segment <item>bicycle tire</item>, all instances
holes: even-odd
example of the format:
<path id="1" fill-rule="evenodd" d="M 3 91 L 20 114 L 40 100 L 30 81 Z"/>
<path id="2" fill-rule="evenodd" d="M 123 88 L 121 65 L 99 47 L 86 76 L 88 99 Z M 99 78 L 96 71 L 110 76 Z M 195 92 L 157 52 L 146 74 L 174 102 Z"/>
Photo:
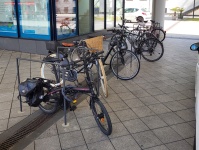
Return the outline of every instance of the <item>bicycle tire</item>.
<path id="1" fill-rule="evenodd" d="M 58 107 L 58 99 L 59 101 L 58 95 L 61 95 L 59 94 L 58 94 L 54 93 L 56 94 L 51 94 L 49 95 L 47 100 L 45 102 L 41 102 L 38 107 L 39 107 L 39 109 L 43 112 L 47 114 L 51 114 L 57 111 Z M 46 92 L 48 92 L 48 89 L 43 90 Z"/>
<path id="2" fill-rule="evenodd" d="M 158 60 L 162 57 L 164 53 L 164 49 L 163 45 L 158 39 L 154 38 L 151 38 L 144 40 L 140 45 L 141 56 L 146 60 L 150 62 L 153 62 Z"/>
<path id="3" fill-rule="evenodd" d="M 107 111 L 105 107 L 99 99 L 98 98 L 94 100 L 91 100 L 91 107 L 93 115 L 96 121 L 98 126 L 102 132 L 106 135 L 110 135 L 112 132 L 112 125 L 111 120 Z M 98 107 L 96 106 L 99 106 L 99 114 L 98 111 Z"/>
<path id="4" fill-rule="evenodd" d="M 103 94 L 105 97 L 108 97 L 108 89 L 107 80 L 104 68 L 103 64 L 100 58 L 98 62 L 99 62 L 100 70 L 99 68 L 99 73 L 100 77 L 99 75 L 100 81 L 100 82 Z"/>
<path id="5" fill-rule="evenodd" d="M 113 74 L 117 77 L 122 80 L 128 80 L 132 79 L 139 73 L 140 67 L 140 61 L 137 56 L 138 55 L 134 54 L 131 50 L 118 50 L 112 57 L 110 63 L 110 67 L 112 70 Z M 127 75 L 127 73 L 129 74 L 131 75 Z"/>
<path id="6" fill-rule="evenodd" d="M 164 32 L 162 29 L 154 29 L 150 32 L 161 42 L 164 41 L 164 40 L 166 36 L 165 30 Z"/>

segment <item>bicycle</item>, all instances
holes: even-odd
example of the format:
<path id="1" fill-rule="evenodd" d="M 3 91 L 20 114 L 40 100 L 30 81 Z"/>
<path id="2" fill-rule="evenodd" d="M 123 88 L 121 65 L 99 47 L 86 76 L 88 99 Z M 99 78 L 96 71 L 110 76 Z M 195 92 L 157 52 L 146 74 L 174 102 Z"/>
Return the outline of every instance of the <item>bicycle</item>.
<path id="1" fill-rule="evenodd" d="M 90 70 L 88 67 L 89 64 L 94 62 L 95 60 L 101 58 L 98 56 L 104 52 L 95 52 L 97 53 L 87 54 L 84 53 L 80 60 L 74 61 L 75 62 L 70 62 L 64 61 L 60 62 L 61 70 L 63 73 L 68 72 L 74 72 L 75 68 L 78 67 L 78 62 L 83 62 L 84 69 L 86 76 L 86 82 L 88 86 L 89 87 L 80 87 L 68 85 L 65 85 L 65 82 L 63 82 L 63 87 L 59 86 L 60 87 L 53 87 L 51 84 L 52 80 L 44 79 L 42 78 L 44 85 L 43 85 L 45 93 L 43 95 L 42 102 L 39 106 L 39 107 L 43 112 L 48 114 L 50 113 L 54 113 L 58 108 L 58 106 L 62 106 L 64 105 L 65 114 L 66 114 L 66 108 L 72 108 L 73 111 L 75 109 L 71 107 L 71 103 L 77 98 L 77 94 L 81 93 L 82 94 L 89 94 L 90 98 L 89 106 L 100 129 L 105 135 L 110 135 L 112 131 L 112 125 L 111 120 L 106 109 L 98 97 L 97 93 L 95 92 Z M 73 73 L 69 78 L 77 79 L 77 77 Z M 63 80 L 65 81 L 65 76 L 63 76 Z M 65 120 L 66 120 L 66 116 L 65 115 Z"/>
<path id="2" fill-rule="evenodd" d="M 63 49 L 66 51 L 59 51 L 59 54 L 55 53 L 56 52 L 52 52 L 42 60 L 47 61 L 57 62 L 65 60 L 68 61 L 70 60 L 71 61 L 79 60 L 85 49 L 86 45 L 85 41 L 83 40 L 79 41 L 75 41 L 72 43 L 68 43 L 64 42 L 61 47 L 57 47 L 58 50 Z M 99 88 L 101 84 L 102 91 L 105 97 L 108 97 L 108 89 L 106 76 L 104 68 L 100 59 L 96 59 L 96 61 L 95 62 L 88 65 L 88 68 L 92 69 L 94 71 L 91 73 L 95 74 L 95 78 L 97 75 L 97 79 L 96 80 L 92 80 L 95 82 L 96 86 L 96 92 L 97 90 L 99 95 Z M 61 73 L 59 78 L 59 68 L 54 65 L 50 65 L 43 63 L 42 62 L 41 69 L 41 77 L 44 78 L 50 78 L 54 80 L 56 82 L 52 83 L 54 86 L 58 86 L 62 84 L 63 84 L 63 78 Z M 76 69 L 77 73 L 84 73 L 84 69 L 83 64 L 81 64 L 79 63 L 77 68 Z M 96 49 L 91 48 L 90 47 L 90 52 Z M 56 74 L 53 70 L 53 67 L 55 68 L 54 70 L 56 70 Z M 97 72 L 98 74 L 96 75 L 96 70 L 100 70 Z"/>

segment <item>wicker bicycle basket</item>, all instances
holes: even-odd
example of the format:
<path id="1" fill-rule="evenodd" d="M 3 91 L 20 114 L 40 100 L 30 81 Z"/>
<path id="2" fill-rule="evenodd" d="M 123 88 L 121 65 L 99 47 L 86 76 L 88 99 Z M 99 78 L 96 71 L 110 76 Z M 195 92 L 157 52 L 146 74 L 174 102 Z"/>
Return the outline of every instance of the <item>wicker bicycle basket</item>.
<path id="1" fill-rule="evenodd" d="M 103 51 L 103 36 L 98 36 L 93 38 L 87 39 L 85 41 L 86 43 L 88 48 L 90 49 L 90 52 L 94 52 L 92 53 L 99 51 Z"/>

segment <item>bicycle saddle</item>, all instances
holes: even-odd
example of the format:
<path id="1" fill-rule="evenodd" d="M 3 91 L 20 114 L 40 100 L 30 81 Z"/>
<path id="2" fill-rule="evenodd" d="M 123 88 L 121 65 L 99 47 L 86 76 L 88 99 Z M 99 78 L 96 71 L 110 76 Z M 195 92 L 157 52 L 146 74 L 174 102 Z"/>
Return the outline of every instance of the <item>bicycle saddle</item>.
<path id="1" fill-rule="evenodd" d="M 48 62 L 53 62 L 60 61 L 60 59 L 53 57 L 46 57 L 42 60 Z"/>
<path id="2" fill-rule="evenodd" d="M 190 46 L 190 49 L 193 51 L 199 51 L 199 42 L 197 43 L 195 43 Z"/>
<path id="3" fill-rule="evenodd" d="M 63 42 L 62 45 L 66 47 L 72 47 L 76 44 L 71 43 Z"/>

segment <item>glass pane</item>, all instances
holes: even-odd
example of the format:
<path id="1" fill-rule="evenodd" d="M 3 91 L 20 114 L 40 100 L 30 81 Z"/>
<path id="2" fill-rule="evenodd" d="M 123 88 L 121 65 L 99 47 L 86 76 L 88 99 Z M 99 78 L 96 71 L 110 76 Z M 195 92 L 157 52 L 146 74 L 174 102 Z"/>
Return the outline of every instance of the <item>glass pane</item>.
<path id="1" fill-rule="evenodd" d="M 56 21 L 57 35 L 57 39 L 62 39 L 75 36 L 76 34 L 77 36 L 76 21 L 77 20 L 76 13 L 77 13 L 76 6 L 76 0 L 56 0 Z"/>
<path id="2" fill-rule="evenodd" d="M 24 38 L 40 39 L 49 40 L 51 39 L 50 32 L 50 15 L 49 4 L 48 0 L 18 0 L 19 12 L 20 30 L 20 36 Z"/>
<path id="3" fill-rule="evenodd" d="M 99 30 L 104 29 L 104 0 L 94 0 L 94 28 L 95 30 Z"/>
<path id="4" fill-rule="evenodd" d="M 80 36 L 82 34 L 90 33 L 92 30 L 91 17 L 92 19 L 91 14 L 91 0 L 78 0 L 79 10 L 79 32 Z"/>
<path id="5" fill-rule="evenodd" d="M 110 28 L 114 27 L 114 0 L 107 0 L 106 9 L 106 20 L 107 18 L 106 23 L 106 27 L 107 29 Z"/>
<path id="6" fill-rule="evenodd" d="M 123 0 L 116 0 L 116 26 L 118 26 L 118 24 L 122 24 L 122 20 L 121 19 L 123 12 Z"/>
<path id="7" fill-rule="evenodd" d="M 0 0 L 0 36 L 4 36 L 17 37 L 17 28 L 16 15 L 15 4 L 14 0 Z"/>

